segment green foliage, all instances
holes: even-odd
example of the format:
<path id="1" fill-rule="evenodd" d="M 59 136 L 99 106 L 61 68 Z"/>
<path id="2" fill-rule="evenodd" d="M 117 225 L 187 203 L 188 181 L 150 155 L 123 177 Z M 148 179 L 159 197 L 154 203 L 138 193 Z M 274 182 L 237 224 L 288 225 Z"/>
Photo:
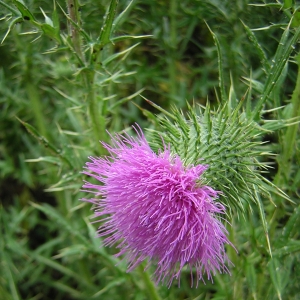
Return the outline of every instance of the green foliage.
<path id="1" fill-rule="evenodd" d="M 252 5 L 248 0 L 229 1 L 159 0 L 66 1 L 0 0 L 0 125 L 0 196 L 1 200 L 0 271 L 0 299 L 178 299 L 297 299 L 300 292 L 299 195 L 300 178 L 299 163 L 299 81 L 299 9 L 296 1 L 261 2 Z M 161 286 L 155 287 L 141 266 L 133 272 L 126 274 L 126 262 L 114 256 L 116 249 L 102 247 L 102 239 L 95 239 L 97 224 L 90 224 L 90 206 L 78 200 L 84 195 L 80 191 L 84 176 L 80 173 L 88 155 L 101 155 L 105 153 L 98 140 L 108 141 L 106 130 L 113 133 L 129 128 L 135 122 L 146 128 L 154 150 L 163 149 L 160 135 L 187 164 L 197 164 L 201 158 L 210 166 L 203 181 L 224 192 L 220 200 L 228 206 L 231 216 L 230 239 L 239 252 L 229 248 L 227 253 L 235 266 L 230 267 L 231 275 L 217 274 L 212 282 L 200 283 L 198 289 L 191 289 L 189 269 L 183 272 L 180 289 L 175 283 L 170 289 Z M 266 234 L 269 238 L 272 258 L 266 242 Z M 286 200 L 287 195 L 295 204 Z"/>

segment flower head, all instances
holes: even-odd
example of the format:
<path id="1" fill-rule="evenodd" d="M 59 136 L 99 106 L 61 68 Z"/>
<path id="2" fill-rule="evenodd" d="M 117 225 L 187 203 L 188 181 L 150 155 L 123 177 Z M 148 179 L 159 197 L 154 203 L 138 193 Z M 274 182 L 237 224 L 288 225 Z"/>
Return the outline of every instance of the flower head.
<path id="1" fill-rule="evenodd" d="M 215 201 L 219 193 L 208 186 L 201 185 L 201 176 L 209 166 L 199 164 L 195 166 L 185 166 L 178 155 L 172 155 L 167 147 L 157 154 L 151 149 L 142 132 L 137 130 L 138 137 L 134 138 L 127 135 L 118 135 L 112 138 L 112 146 L 102 143 L 111 155 L 104 158 L 89 157 L 92 162 L 88 162 L 84 173 L 97 179 L 101 184 L 94 184 L 86 182 L 83 187 L 89 190 L 95 190 L 96 197 L 87 201 L 95 203 L 95 217 L 106 216 L 98 230 L 98 236 L 106 236 L 104 241 L 105 245 L 117 244 L 120 251 L 117 256 L 125 254 L 129 264 L 128 271 L 133 269 L 144 260 L 148 260 L 149 265 L 152 261 L 157 265 L 154 275 L 156 282 L 163 281 L 170 285 L 174 278 L 179 279 L 182 270 L 185 265 L 195 269 L 197 274 L 197 281 L 202 280 L 205 273 L 210 280 L 215 272 L 229 272 L 225 264 L 228 259 L 225 252 L 224 244 L 230 244 L 225 227 L 219 219 L 220 215 L 225 213 L 225 206 Z"/>

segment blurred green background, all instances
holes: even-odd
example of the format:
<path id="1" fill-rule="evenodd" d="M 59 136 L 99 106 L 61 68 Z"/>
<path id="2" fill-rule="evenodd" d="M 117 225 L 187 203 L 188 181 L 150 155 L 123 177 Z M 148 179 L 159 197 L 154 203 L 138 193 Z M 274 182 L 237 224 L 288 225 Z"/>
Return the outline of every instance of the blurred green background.
<path id="1" fill-rule="evenodd" d="M 273 169 L 265 176 L 273 181 L 291 197 L 295 204 L 274 198 L 278 210 L 267 200 L 265 205 L 267 218 L 270 223 L 270 237 L 274 255 L 272 260 L 266 249 L 265 238 L 256 208 L 246 221 L 233 216 L 231 238 L 238 251 L 228 254 L 236 266 L 231 268 L 231 275 L 217 275 L 212 282 L 200 283 L 198 288 L 191 288 L 189 271 L 183 272 L 180 289 L 174 282 L 170 289 L 163 286 L 153 287 L 141 268 L 126 274 L 126 263 L 114 257 L 118 249 L 101 247 L 101 239 L 95 239 L 96 224 L 90 225 L 90 205 L 78 200 L 86 195 L 80 190 L 84 177 L 80 172 L 88 156 L 104 153 L 98 141 L 108 139 L 105 129 L 113 133 L 127 129 L 136 122 L 143 128 L 153 126 L 153 115 L 160 113 L 139 95 L 140 94 L 167 110 L 173 105 L 186 110 L 186 102 L 205 105 L 208 100 L 213 108 L 217 106 L 219 73 L 217 48 L 210 30 L 215 33 L 221 46 L 223 70 L 226 89 L 238 100 L 243 100 L 251 77 L 253 86 L 252 96 L 255 103 L 267 76 L 262 67 L 263 52 L 271 64 L 283 32 L 290 22 L 291 36 L 299 26 L 299 3 L 292 1 L 277 2 L 255 1 L 261 5 L 253 5 L 247 0 L 232 1 L 228 0 L 199 1 L 195 0 L 120 1 L 117 7 L 115 26 L 111 36 L 117 39 L 99 48 L 97 41 L 110 1 L 81 1 L 76 13 L 80 21 L 75 29 L 80 37 L 77 43 L 71 33 L 72 24 L 68 18 L 68 6 L 78 1 L 23 1 L 29 11 L 24 10 L 21 1 L 0 1 L 0 114 L 0 155 L 1 247 L 0 300 L 31 299 L 206 299 L 298 299 L 300 293 L 299 192 L 300 181 L 299 162 L 299 139 L 296 139 L 295 148 L 289 161 L 288 175 L 275 178 L 282 158 L 284 130 L 266 135 L 270 150 L 277 154 L 277 158 L 271 157 Z M 285 109 L 266 114 L 269 119 L 285 119 L 299 113 L 289 102 L 296 84 L 298 68 L 295 57 L 300 46 L 295 42 L 293 51 L 275 88 L 272 99 L 266 105 L 266 109 L 287 105 Z M 259 46 L 250 40 L 244 25 L 254 30 Z M 20 10 L 35 17 L 29 21 Z M 80 33 L 83 28 L 86 36 Z M 94 102 L 89 101 L 91 94 Z"/>

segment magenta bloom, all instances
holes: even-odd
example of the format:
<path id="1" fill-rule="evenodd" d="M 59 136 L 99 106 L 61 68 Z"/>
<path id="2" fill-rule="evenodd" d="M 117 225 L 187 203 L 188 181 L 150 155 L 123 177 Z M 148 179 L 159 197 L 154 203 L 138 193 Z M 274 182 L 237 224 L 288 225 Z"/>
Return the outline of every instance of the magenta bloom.
<path id="1" fill-rule="evenodd" d="M 154 276 L 156 283 L 160 281 L 165 282 L 170 285 L 175 277 L 180 280 L 180 275 L 184 266 L 189 265 L 192 275 L 193 266 L 197 275 L 197 280 L 204 280 L 203 275 L 206 274 L 208 279 L 212 279 L 212 275 L 217 271 L 221 273 L 229 271 L 225 265 L 228 259 L 224 248 L 225 244 L 232 244 L 228 241 L 226 229 L 217 216 L 225 213 L 225 206 L 215 201 L 219 193 L 208 186 L 201 185 L 201 175 L 209 167 L 205 165 L 185 166 L 179 157 L 171 154 L 169 149 L 165 148 L 162 153 L 154 153 L 147 142 L 142 132 L 137 132 L 139 137 L 135 138 L 125 135 L 119 135 L 112 139 L 113 146 L 102 143 L 111 155 L 105 158 L 96 158 L 90 157 L 91 162 L 86 163 L 86 174 L 95 178 L 99 181 L 99 185 L 86 182 L 82 188 L 94 190 L 95 198 L 86 200 L 95 204 L 95 217 L 105 216 L 98 230 L 99 236 L 107 236 L 104 241 L 105 245 L 111 245 L 116 244 L 120 251 L 116 256 L 125 255 L 129 263 L 128 272 L 145 260 L 156 265 Z"/>

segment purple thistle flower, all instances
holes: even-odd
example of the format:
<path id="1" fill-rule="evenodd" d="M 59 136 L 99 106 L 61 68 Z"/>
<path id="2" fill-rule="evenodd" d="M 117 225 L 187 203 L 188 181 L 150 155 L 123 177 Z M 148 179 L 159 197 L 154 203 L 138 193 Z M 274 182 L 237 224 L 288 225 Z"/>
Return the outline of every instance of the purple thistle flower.
<path id="1" fill-rule="evenodd" d="M 83 188 L 96 190 L 94 193 L 96 197 L 85 201 L 95 204 L 95 217 L 106 216 L 100 220 L 102 224 L 98 230 L 98 237 L 107 236 L 104 240 L 105 245 L 117 244 L 120 251 L 117 256 L 124 254 L 129 263 L 128 271 L 132 270 L 144 260 L 148 261 L 147 269 L 152 261 L 156 263 L 156 269 L 154 276 L 156 283 L 166 281 L 170 286 L 174 278 L 180 280 L 181 271 L 186 264 L 190 267 L 193 286 L 192 267 L 196 270 L 197 280 L 204 280 L 203 276 L 206 272 L 207 279 L 212 280 L 212 275 L 218 272 L 229 272 L 225 264 L 228 260 L 224 246 L 230 243 L 227 237 L 228 233 L 219 219 L 218 214 L 225 214 L 225 206 L 215 201 L 219 193 L 208 186 L 201 185 L 201 175 L 209 167 L 205 165 L 189 166 L 184 166 L 179 156 L 174 155 L 165 147 L 164 151 L 157 154 L 152 151 L 141 130 L 136 130 L 138 137 L 134 138 L 127 135 L 118 135 L 112 139 L 113 146 L 102 143 L 109 152 L 111 156 L 103 158 L 90 157 L 91 162 L 87 162 L 85 174 L 97 179 L 101 184 L 96 184 L 85 182 Z"/>

